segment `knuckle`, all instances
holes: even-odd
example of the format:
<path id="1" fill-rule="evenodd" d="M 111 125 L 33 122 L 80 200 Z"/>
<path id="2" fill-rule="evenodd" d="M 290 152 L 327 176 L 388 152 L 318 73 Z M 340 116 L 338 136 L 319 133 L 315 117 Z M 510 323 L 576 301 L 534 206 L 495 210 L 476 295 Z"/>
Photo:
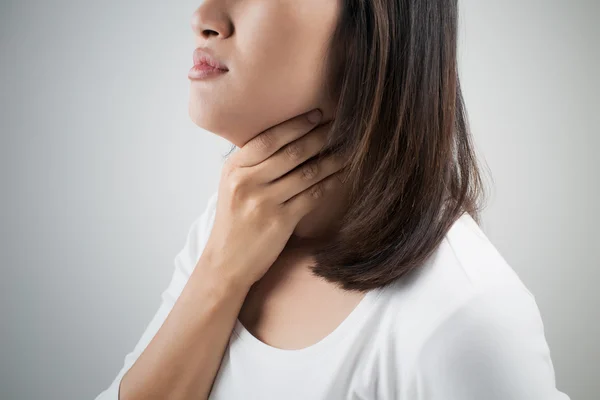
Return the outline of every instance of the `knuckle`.
<path id="1" fill-rule="evenodd" d="M 323 197 L 324 191 L 323 185 L 321 182 L 317 184 L 310 188 L 309 192 L 310 196 L 311 197 L 315 199 L 319 199 Z"/>
<path id="2" fill-rule="evenodd" d="M 246 206 L 248 211 L 253 215 L 257 215 L 259 220 L 263 214 L 265 209 L 265 201 L 263 197 L 259 195 L 253 195 L 246 200 Z"/>
<path id="3" fill-rule="evenodd" d="M 238 197 L 242 196 L 245 192 L 247 181 L 245 175 L 240 172 L 239 169 L 234 169 L 229 171 L 227 175 L 227 182 L 230 192 L 235 196 L 233 197 Z"/>
<path id="4" fill-rule="evenodd" d="M 301 177 L 306 180 L 310 180 L 309 181 L 313 179 L 317 176 L 319 169 L 316 163 L 312 162 L 302 166 L 301 171 Z"/>
<path id="5" fill-rule="evenodd" d="M 339 163 L 343 163 L 347 161 L 350 158 L 341 152 L 337 151 L 333 153 L 334 160 Z"/>
<path id="6" fill-rule="evenodd" d="M 275 144 L 275 141 L 271 132 L 264 132 L 257 137 L 255 141 L 255 145 L 259 151 L 270 151 Z"/>
<path id="7" fill-rule="evenodd" d="M 302 147 L 299 143 L 296 142 L 289 144 L 286 146 L 284 151 L 286 156 L 290 159 L 290 160 L 295 161 L 300 158 L 300 157 L 302 153 Z"/>
<path id="8" fill-rule="evenodd" d="M 274 207 L 270 199 L 262 194 L 255 194 L 247 199 L 245 204 L 245 208 L 250 219 L 256 224 L 262 228 L 265 228 L 273 223 L 274 217 L 273 219 Z"/>
<path id="9" fill-rule="evenodd" d="M 283 212 L 279 212 L 276 216 L 275 218 L 271 218 L 269 221 L 270 228 L 274 230 L 276 232 L 280 232 L 286 228 L 287 224 L 287 215 Z"/>

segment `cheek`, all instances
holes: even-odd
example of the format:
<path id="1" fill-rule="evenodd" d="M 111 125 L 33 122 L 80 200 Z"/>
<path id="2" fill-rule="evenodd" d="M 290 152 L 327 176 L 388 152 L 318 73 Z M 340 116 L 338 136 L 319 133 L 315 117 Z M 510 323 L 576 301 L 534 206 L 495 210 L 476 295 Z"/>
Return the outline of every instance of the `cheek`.
<path id="1" fill-rule="evenodd" d="M 190 98 L 190 116 L 197 125 L 224 138 L 240 147 L 253 137 L 266 129 L 315 107 L 320 106 L 324 97 L 325 69 L 324 61 L 332 27 L 301 21 L 297 19 L 268 17 L 273 23 L 266 23 L 264 18 L 258 22 L 249 14 L 240 24 L 233 48 L 233 63 L 230 72 L 212 82 L 201 82 L 196 85 L 192 80 Z"/>
<path id="2" fill-rule="evenodd" d="M 204 87 L 191 85 L 190 116 L 197 125 L 224 138 L 240 147 L 255 136 L 268 128 L 321 105 L 321 99 L 323 92 L 324 77 L 317 66 L 308 61 L 315 58 L 308 54 L 301 58 L 297 52 L 293 57 L 282 57 L 265 64 L 255 63 L 252 67 L 241 70 L 233 70 L 219 78 L 225 78 L 220 82 L 214 84 L 214 88 L 208 90 Z"/>

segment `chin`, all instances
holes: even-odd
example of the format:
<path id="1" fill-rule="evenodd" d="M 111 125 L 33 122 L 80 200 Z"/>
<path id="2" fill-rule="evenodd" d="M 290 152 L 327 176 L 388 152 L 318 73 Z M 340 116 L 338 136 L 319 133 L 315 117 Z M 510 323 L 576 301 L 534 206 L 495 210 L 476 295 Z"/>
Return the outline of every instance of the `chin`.
<path id="1" fill-rule="evenodd" d="M 200 128 L 216 134 L 218 134 L 222 132 L 231 130 L 232 127 L 226 123 L 229 119 L 219 110 L 217 110 L 209 104 L 204 104 L 190 97 L 188 108 L 188 114 L 192 122 Z"/>
<path id="2" fill-rule="evenodd" d="M 292 103 L 288 100 L 257 101 L 251 102 L 239 100 L 247 97 L 242 94 L 236 97 L 220 95 L 216 93 L 206 93 L 192 86 L 189 99 L 188 112 L 189 117 L 193 123 L 202 129 L 217 135 L 241 148 L 250 140 L 265 130 L 316 107 L 321 108 L 326 116 L 327 109 L 317 103 L 314 106 L 313 101 L 296 102 Z"/>

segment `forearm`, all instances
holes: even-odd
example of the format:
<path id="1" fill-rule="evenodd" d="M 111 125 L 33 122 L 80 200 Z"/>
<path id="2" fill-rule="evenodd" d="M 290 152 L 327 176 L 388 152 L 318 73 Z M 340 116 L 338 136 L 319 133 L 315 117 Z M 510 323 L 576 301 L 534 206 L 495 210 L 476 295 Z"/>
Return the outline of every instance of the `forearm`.
<path id="1" fill-rule="evenodd" d="M 211 260 L 209 256 L 203 254 L 182 292 L 164 323 L 135 363 L 123 377 L 120 386 L 119 400 L 154 399 L 163 399 L 167 398 L 175 400 L 198 399 L 207 399 L 237 317 L 249 289 L 247 285 L 225 276 Z"/>

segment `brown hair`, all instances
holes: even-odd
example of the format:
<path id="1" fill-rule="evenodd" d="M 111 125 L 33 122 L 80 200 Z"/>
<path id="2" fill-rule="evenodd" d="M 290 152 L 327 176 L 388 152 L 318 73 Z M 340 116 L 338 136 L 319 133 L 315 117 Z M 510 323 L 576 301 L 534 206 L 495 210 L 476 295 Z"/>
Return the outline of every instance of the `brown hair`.
<path id="1" fill-rule="evenodd" d="M 324 239 L 314 254 L 313 273 L 348 290 L 362 291 L 384 286 L 416 269 L 433 253 L 455 221 L 466 211 L 480 225 L 480 213 L 485 196 L 471 137 L 457 69 L 457 36 L 458 14 L 457 0 L 344 0 L 339 23 L 333 36 L 327 62 L 331 78 L 328 91 L 338 101 L 328 143 L 318 156 L 337 151 L 351 156 L 350 164 L 346 168 L 351 186 L 349 207 L 335 236 Z"/>

